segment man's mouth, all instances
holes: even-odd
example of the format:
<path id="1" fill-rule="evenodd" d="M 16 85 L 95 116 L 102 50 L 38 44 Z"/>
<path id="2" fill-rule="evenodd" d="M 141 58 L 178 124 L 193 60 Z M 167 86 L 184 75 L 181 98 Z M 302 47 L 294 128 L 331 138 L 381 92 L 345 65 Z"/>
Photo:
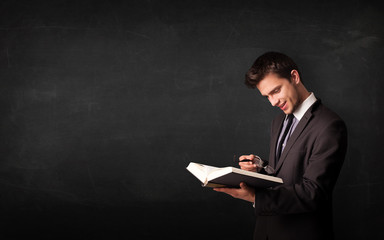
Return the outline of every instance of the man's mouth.
<path id="1" fill-rule="evenodd" d="M 287 102 L 285 102 L 277 107 L 281 108 L 280 109 L 284 111 L 285 109 L 286 111 L 287 106 Z"/>

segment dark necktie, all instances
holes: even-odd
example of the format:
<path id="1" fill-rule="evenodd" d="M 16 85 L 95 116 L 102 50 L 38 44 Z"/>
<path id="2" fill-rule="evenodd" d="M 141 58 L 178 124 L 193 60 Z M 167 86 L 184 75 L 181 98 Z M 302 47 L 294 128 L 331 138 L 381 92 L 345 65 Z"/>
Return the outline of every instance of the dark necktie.
<path id="1" fill-rule="evenodd" d="M 277 149 L 277 160 L 278 162 L 281 155 L 282 149 L 282 147 L 284 142 L 291 127 L 293 120 L 293 116 L 294 118 L 293 114 L 289 114 L 287 118 L 288 120 L 285 130 L 282 136 Z"/>

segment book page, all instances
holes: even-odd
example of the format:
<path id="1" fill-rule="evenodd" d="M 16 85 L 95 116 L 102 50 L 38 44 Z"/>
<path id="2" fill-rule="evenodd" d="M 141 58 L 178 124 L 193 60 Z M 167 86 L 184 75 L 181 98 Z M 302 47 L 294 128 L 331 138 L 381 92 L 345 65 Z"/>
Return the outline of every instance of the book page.
<path id="1" fill-rule="evenodd" d="M 208 182 L 208 180 L 209 174 L 219 169 L 219 168 L 206 165 L 203 165 L 204 169 L 205 177 L 205 181 L 203 182 L 203 186 L 207 186 Z"/>
<path id="2" fill-rule="evenodd" d="M 283 180 L 280 178 L 263 174 L 248 171 L 233 167 L 225 167 L 221 168 L 217 167 L 190 162 L 187 168 L 193 175 L 199 179 L 204 187 L 238 187 L 241 182 L 245 182 L 250 186 L 264 188 L 273 187 L 278 185 L 283 184 Z"/>
<path id="3" fill-rule="evenodd" d="M 204 168 L 205 175 L 207 176 L 214 171 L 218 170 L 219 168 L 206 165 L 202 165 Z"/>
<path id="4" fill-rule="evenodd" d="M 191 162 L 188 166 L 187 169 L 196 177 L 202 182 L 204 186 L 208 183 L 207 182 L 208 174 L 209 174 L 216 171 L 217 170 L 221 168 L 218 168 L 207 165 L 196 163 Z"/>
<path id="5" fill-rule="evenodd" d="M 200 179 L 202 183 L 202 186 L 206 187 L 209 181 L 209 175 L 214 172 L 220 170 L 221 168 L 211 166 L 202 164 L 192 163 L 201 173 L 202 174 L 198 174 L 200 176 L 198 177 L 197 174 L 197 173 L 195 173 L 198 178 Z M 212 187 L 215 187 L 212 185 L 211 183 Z M 222 185 L 218 185 L 216 186 L 220 186 Z"/>

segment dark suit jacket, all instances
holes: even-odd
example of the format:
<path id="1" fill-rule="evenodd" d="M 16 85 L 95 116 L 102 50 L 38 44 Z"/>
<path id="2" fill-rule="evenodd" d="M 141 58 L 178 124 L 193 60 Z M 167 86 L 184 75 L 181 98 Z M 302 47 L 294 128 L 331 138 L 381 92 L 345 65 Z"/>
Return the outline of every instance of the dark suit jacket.
<path id="1" fill-rule="evenodd" d="M 336 114 L 327 108 L 318 100 L 308 110 L 300 121 L 289 139 L 280 159 L 276 165 L 276 146 L 279 134 L 284 121 L 285 113 L 278 116 L 272 121 L 270 155 L 270 165 L 275 168 L 275 175 L 283 179 L 284 185 L 271 189 L 256 189 L 255 209 L 256 215 L 255 239 L 283 240 L 287 239 L 298 240 L 312 240 L 317 239 L 322 240 L 333 239 L 332 212 L 332 193 L 346 154 L 347 142 L 347 132 L 345 124 Z"/>

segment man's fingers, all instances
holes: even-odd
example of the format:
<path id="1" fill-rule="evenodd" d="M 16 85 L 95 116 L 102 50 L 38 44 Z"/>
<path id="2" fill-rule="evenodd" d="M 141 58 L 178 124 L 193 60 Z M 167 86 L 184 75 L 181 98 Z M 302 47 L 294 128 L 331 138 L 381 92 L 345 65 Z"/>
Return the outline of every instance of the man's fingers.
<path id="1" fill-rule="evenodd" d="M 236 194 L 237 195 L 235 191 L 237 189 L 229 188 L 215 188 L 212 190 L 216 190 L 214 191 L 225 193 L 235 198 L 236 198 Z"/>
<path id="2" fill-rule="evenodd" d="M 242 160 L 243 160 L 247 159 L 252 160 L 256 157 L 255 156 L 254 154 L 249 154 L 251 155 L 243 155 L 239 157 L 240 162 Z"/>

